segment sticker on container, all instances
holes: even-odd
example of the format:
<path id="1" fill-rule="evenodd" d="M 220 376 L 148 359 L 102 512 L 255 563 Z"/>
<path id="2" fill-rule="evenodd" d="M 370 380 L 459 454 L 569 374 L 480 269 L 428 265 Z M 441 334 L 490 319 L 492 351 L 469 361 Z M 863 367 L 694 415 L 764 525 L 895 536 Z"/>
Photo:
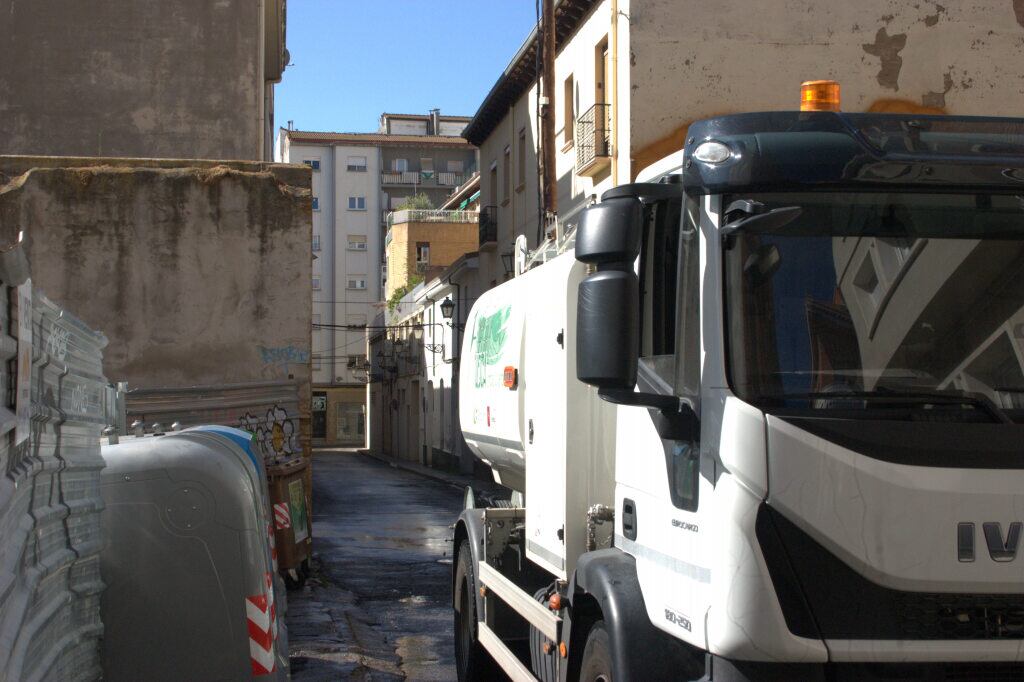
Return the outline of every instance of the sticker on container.
<path id="1" fill-rule="evenodd" d="M 273 505 L 274 511 L 275 524 L 277 529 L 286 529 L 291 527 L 291 517 L 288 503 L 276 503 Z"/>
<path id="2" fill-rule="evenodd" d="M 288 486 L 290 516 L 293 527 L 294 539 L 296 543 L 303 541 L 309 537 L 306 503 L 302 479 L 291 481 Z"/>

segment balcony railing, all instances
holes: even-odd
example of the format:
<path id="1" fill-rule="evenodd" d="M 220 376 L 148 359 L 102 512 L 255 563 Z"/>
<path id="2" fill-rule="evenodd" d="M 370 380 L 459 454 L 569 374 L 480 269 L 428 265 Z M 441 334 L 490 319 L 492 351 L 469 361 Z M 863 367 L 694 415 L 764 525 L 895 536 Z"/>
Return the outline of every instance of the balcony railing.
<path id="1" fill-rule="evenodd" d="M 381 171 L 381 184 L 423 184 L 419 171 Z"/>
<path id="2" fill-rule="evenodd" d="M 610 166 L 610 105 L 603 103 L 593 105 L 577 119 L 575 133 L 576 161 L 575 168 L 578 175 L 591 176 Z"/>
<path id="3" fill-rule="evenodd" d="M 389 227 L 395 224 L 413 222 L 459 223 L 477 223 L 480 214 L 476 211 L 450 210 L 407 209 L 390 212 L 387 217 L 387 223 Z"/>
<path id="4" fill-rule="evenodd" d="M 479 246 L 482 248 L 488 245 L 496 245 L 497 241 L 498 221 L 497 206 L 486 206 L 481 209 L 479 213 Z"/>
<path id="5" fill-rule="evenodd" d="M 462 184 L 463 180 L 463 174 L 456 172 L 437 172 L 437 185 L 456 187 Z"/>
<path id="6" fill-rule="evenodd" d="M 392 171 L 381 171 L 381 185 L 419 185 L 453 187 L 459 186 L 467 175 L 461 172 L 424 170 L 420 171 Z"/>

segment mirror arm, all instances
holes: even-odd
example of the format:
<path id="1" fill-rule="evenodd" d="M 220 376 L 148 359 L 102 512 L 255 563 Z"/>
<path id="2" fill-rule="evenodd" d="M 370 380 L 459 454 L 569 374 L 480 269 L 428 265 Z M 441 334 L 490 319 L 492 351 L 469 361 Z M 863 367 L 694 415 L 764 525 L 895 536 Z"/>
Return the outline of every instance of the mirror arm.
<path id="1" fill-rule="evenodd" d="M 652 393 L 635 392 L 627 389 L 599 389 L 599 398 L 612 403 L 622 405 L 653 408 L 668 412 L 680 412 L 683 408 L 683 401 L 675 396 Z"/>
<path id="2" fill-rule="evenodd" d="M 659 410 L 652 417 L 657 431 L 660 437 L 667 440 L 692 441 L 699 439 L 700 423 L 691 400 L 663 394 L 634 392 L 629 390 L 609 389 L 601 389 L 598 396 L 604 400 L 619 405 L 642 407 Z"/>

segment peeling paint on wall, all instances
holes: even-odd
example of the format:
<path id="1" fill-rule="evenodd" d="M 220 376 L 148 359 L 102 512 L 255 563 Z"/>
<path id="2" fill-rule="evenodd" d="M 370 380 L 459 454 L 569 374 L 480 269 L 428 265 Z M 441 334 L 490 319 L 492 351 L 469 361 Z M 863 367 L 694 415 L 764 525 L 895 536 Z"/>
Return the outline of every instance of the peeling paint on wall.
<path id="1" fill-rule="evenodd" d="M 1024 28 L 1024 0 L 1012 0 L 1012 4 L 1017 23 Z"/>
<path id="2" fill-rule="evenodd" d="M 942 5 L 935 3 L 935 13 L 930 15 L 926 15 L 923 20 L 925 25 L 928 27 L 934 27 L 938 22 L 941 15 L 946 13 L 946 8 Z"/>
<path id="3" fill-rule="evenodd" d="M 946 72 L 943 77 L 944 89 L 940 92 L 931 91 L 926 93 L 922 96 L 922 105 L 929 107 L 945 108 L 945 95 L 953 88 L 953 80 L 950 72 Z"/>
<path id="4" fill-rule="evenodd" d="M 880 27 L 877 32 L 874 43 L 861 45 L 865 53 L 878 57 L 881 61 L 881 67 L 876 78 L 878 83 L 882 86 L 897 91 L 899 90 L 898 81 L 903 62 L 902 57 L 898 54 L 906 47 L 907 37 L 905 33 L 896 34 L 889 36 L 885 27 Z"/>

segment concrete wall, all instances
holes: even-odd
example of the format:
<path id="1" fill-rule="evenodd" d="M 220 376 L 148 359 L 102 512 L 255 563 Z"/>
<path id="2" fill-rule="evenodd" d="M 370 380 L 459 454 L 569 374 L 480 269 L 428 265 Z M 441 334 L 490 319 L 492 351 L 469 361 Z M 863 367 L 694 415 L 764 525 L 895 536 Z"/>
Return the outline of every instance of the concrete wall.
<path id="1" fill-rule="evenodd" d="M 1024 88 L 1020 65 L 1024 56 L 1024 5 L 1016 0 L 982 0 L 958 3 L 827 0 L 771 0 L 758 4 L 756 21 L 751 18 L 751 3 L 739 0 L 706 3 L 693 0 L 619 0 L 630 16 L 630 147 L 636 171 L 682 146 L 689 122 L 710 116 L 745 111 L 798 109 L 801 80 L 836 79 L 842 86 L 842 108 L 847 111 L 906 111 L 976 115 L 1020 116 Z"/>
<path id="2" fill-rule="evenodd" d="M 78 0 L 0 0 L 0 127 L 4 132 L 0 154 L 58 155 L 228 159 L 268 159 L 273 102 L 272 85 L 283 67 L 284 44 L 283 18 L 283 0 L 133 0 L 129 2 L 82 2 Z"/>
<path id="3" fill-rule="evenodd" d="M 272 164 L 0 157 L 0 236 L 8 240 L 19 230 L 25 230 L 34 284 L 62 306 L 75 311 L 88 326 L 103 331 L 111 341 L 104 356 L 104 372 L 111 381 L 127 381 L 130 388 L 182 387 L 293 379 L 300 386 L 300 412 L 308 430 L 310 369 L 311 271 L 310 169 Z"/>

